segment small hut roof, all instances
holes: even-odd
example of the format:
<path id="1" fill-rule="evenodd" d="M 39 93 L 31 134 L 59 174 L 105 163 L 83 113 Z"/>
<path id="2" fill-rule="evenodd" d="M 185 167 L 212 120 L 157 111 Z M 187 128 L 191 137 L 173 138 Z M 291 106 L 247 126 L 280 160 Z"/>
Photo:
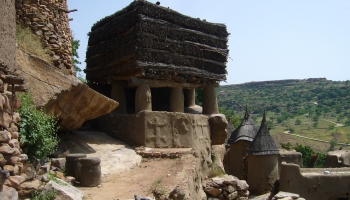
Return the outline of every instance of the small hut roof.
<path id="1" fill-rule="evenodd" d="M 257 133 L 255 138 L 248 149 L 248 151 L 247 151 L 249 155 L 268 155 L 279 154 L 279 152 L 275 143 L 269 132 L 266 121 L 266 113 L 264 110 L 264 114 L 262 122 L 260 127 Z"/>
<path id="2" fill-rule="evenodd" d="M 228 144 L 233 144 L 239 141 L 240 140 L 253 141 L 255 137 L 258 130 L 258 125 L 257 127 L 254 121 L 249 115 L 247 105 L 244 118 L 241 123 L 239 127 L 232 132 L 228 141 Z"/>

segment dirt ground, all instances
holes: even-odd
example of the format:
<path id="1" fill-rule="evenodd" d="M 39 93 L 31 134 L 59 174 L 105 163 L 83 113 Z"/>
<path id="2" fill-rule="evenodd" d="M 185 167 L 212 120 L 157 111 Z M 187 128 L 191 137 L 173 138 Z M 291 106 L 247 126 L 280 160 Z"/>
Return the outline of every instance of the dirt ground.
<path id="1" fill-rule="evenodd" d="M 108 200 L 112 199 L 113 200 L 125 200 L 134 199 L 134 194 L 143 197 L 154 197 L 152 193 L 153 190 L 157 189 L 164 192 L 168 192 L 173 189 L 171 186 L 174 182 L 175 176 L 178 170 L 180 164 L 179 159 L 144 159 L 140 166 L 134 168 L 122 173 L 116 174 L 110 174 L 102 178 L 102 183 L 100 187 L 93 187 L 89 188 L 83 187 L 77 187 L 84 192 L 84 199 L 89 200 L 100 200 L 104 199 Z M 163 188 L 158 188 L 161 186 Z"/>

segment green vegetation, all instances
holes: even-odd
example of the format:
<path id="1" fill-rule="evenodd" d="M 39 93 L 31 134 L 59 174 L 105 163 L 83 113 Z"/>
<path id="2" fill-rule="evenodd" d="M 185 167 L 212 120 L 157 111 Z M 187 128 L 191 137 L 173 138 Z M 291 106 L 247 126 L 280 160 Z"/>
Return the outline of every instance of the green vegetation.
<path id="1" fill-rule="evenodd" d="M 72 37 L 72 54 L 73 58 L 72 61 L 74 69 L 75 76 L 76 74 L 77 76 L 77 72 L 81 72 L 82 71 L 77 65 L 77 64 L 81 64 L 82 63 L 78 60 L 79 58 L 78 51 L 77 51 L 80 45 L 80 41 L 76 39 L 75 40 L 73 36 Z"/>
<path id="2" fill-rule="evenodd" d="M 337 142 L 344 143 L 348 142 L 348 135 L 350 132 L 350 81 L 331 81 L 324 79 L 309 79 L 305 80 L 287 80 L 259 82 L 254 82 L 236 85 L 228 85 L 217 88 L 218 100 L 219 106 L 228 119 L 234 116 L 240 120 L 244 115 L 246 102 L 252 113 L 252 117 L 259 126 L 262 117 L 264 108 L 266 109 L 269 128 L 272 135 L 283 134 L 287 131 L 299 135 L 329 141 L 336 138 Z M 324 147 L 321 151 L 328 151 Z"/>
<path id="3" fill-rule="evenodd" d="M 51 115 L 46 114 L 42 109 L 36 109 L 33 105 L 32 97 L 28 94 L 24 94 L 19 97 L 21 101 L 21 105 L 18 111 L 21 117 L 21 120 L 19 124 L 19 128 L 21 133 L 20 141 L 23 145 L 22 149 L 28 156 L 30 160 L 37 159 L 41 159 L 45 158 L 50 154 L 54 152 L 58 143 L 57 130 L 57 121 L 55 117 Z"/>
<path id="4" fill-rule="evenodd" d="M 35 191 L 32 193 L 31 200 L 52 200 L 56 199 L 57 194 L 57 190 L 52 190 L 54 191 L 50 191 L 43 193 L 40 191 Z"/>
<path id="5" fill-rule="evenodd" d="M 302 154 L 303 164 L 304 168 L 305 167 L 309 166 L 313 155 L 314 155 L 315 157 L 316 153 L 311 147 L 307 145 L 303 145 L 297 144 L 294 148 L 292 144 L 288 142 L 289 143 L 282 143 L 280 144 L 282 148 L 287 150 L 291 150 L 293 149 Z M 316 162 L 315 163 L 315 167 L 320 168 L 321 168 L 324 166 L 326 155 L 325 153 L 318 153 Z"/>
<path id="6" fill-rule="evenodd" d="M 27 52 L 32 54 L 36 56 L 49 63 L 52 63 L 52 60 L 48 53 L 48 50 L 43 47 L 40 37 L 34 34 L 33 34 L 32 30 L 28 28 L 24 28 L 23 26 L 17 24 L 16 27 L 16 40 L 19 47 Z"/>

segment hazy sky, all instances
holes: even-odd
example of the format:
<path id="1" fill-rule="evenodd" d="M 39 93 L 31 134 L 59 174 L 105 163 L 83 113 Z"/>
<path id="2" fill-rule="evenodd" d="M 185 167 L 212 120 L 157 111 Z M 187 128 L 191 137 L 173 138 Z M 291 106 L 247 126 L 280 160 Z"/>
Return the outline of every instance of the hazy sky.
<path id="1" fill-rule="evenodd" d="M 206 21 L 225 24 L 230 35 L 228 43 L 230 52 L 227 67 L 227 82 L 221 84 L 235 84 L 254 81 L 315 78 L 324 77 L 330 80 L 350 80 L 350 0 L 344 0 L 215 0 L 161 0 L 161 6 L 167 7 L 181 13 L 195 18 L 206 19 Z M 75 19 L 69 23 L 76 39 L 80 40 L 79 56 L 82 63 L 80 67 L 85 68 L 85 56 L 88 38 L 87 34 L 95 22 L 104 17 L 112 14 L 127 6 L 133 0 L 68 0 L 68 9 L 78 9 L 77 12 L 70 13 L 69 17 Z M 148 0 L 154 4 L 157 0 Z"/>

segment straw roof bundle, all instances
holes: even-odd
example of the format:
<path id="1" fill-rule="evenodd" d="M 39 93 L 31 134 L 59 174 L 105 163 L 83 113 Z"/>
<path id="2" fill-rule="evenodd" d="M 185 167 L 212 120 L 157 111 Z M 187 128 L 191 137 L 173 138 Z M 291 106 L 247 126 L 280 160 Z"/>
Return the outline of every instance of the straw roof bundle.
<path id="1" fill-rule="evenodd" d="M 109 76 L 114 75 L 120 77 L 129 77 L 133 76 L 157 79 L 165 79 L 186 82 L 191 82 L 195 83 L 208 81 L 213 82 L 221 81 L 226 79 L 226 65 L 228 53 L 227 44 L 227 39 L 228 35 L 225 25 L 211 23 L 183 15 L 170 9 L 155 5 L 146 1 L 135 1 L 122 10 L 97 22 L 91 29 L 86 57 L 87 67 L 85 71 L 87 74 L 87 79 L 91 81 L 102 82 Z"/>
<path id="2" fill-rule="evenodd" d="M 236 128 L 231 134 L 229 139 L 227 143 L 229 144 L 233 144 L 239 141 L 240 140 L 253 141 L 259 128 L 255 123 L 253 119 L 250 116 L 247 106 L 246 107 L 245 115 L 239 127 Z"/>
<path id="3" fill-rule="evenodd" d="M 266 121 L 266 112 L 264 112 L 264 114 L 261 125 L 257 133 L 255 138 L 248 149 L 248 151 L 247 151 L 249 155 L 274 155 L 279 154 L 279 152 L 275 143 L 269 132 Z"/>

